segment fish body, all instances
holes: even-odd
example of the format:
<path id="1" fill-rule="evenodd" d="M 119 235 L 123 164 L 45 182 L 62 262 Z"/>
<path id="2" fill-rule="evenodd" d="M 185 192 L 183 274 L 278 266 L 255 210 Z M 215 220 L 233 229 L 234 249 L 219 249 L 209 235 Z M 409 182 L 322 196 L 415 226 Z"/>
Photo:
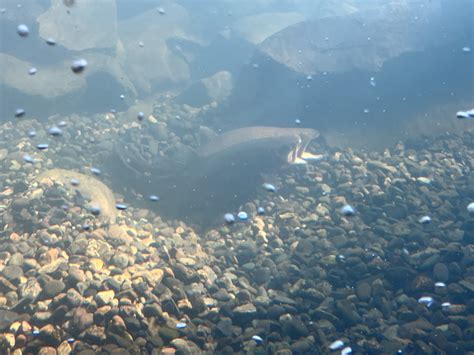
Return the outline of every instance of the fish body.
<path id="1" fill-rule="evenodd" d="M 305 163 L 306 156 L 310 160 L 312 155 L 306 152 L 307 147 L 311 141 L 319 136 L 319 131 L 307 128 L 285 128 L 265 126 L 250 126 L 228 131 L 216 137 L 209 142 L 198 149 L 197 153 L 202 158 L 208 158 L 232 152 L 256 149 L 260 147 L 276 147 L 289 144 L 292 148 L 287 155 L 287 163 L 294 164 Z"/>

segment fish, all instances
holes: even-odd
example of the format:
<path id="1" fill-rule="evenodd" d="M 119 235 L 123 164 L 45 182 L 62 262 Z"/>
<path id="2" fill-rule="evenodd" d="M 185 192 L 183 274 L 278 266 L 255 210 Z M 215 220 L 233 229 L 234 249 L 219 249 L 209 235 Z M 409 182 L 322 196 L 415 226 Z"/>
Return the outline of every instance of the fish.
<path id="1" fill-rule="evenodd" d="M 319 159 L 320 155 L 315 155 L 308 152 L 306 150 L 310 142 L 319 137 L 319 131 L 308 128 L 292 128 L 265 126 L 249 126 L 228 131 L 212 139 L 196 150 L 199 157 L 209 159 L 219 155 L 235 151 L 257 149 L 260 147 L 277 147 L 287 145 L 292 147 L 285 158 L 288 164 L 306 164 L 308 160 Z"/>

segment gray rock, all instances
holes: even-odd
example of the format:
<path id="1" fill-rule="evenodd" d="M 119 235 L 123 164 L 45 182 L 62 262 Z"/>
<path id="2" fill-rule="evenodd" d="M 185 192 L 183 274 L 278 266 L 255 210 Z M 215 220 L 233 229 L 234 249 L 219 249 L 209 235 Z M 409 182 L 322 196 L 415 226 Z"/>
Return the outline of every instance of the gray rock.
<path id="1" fill-rule="evenodd" d="M 112 257 L 112 264 L 118 267 L 119 268 L 124 269 L 128 266 L 129 262 L 129 258 L 126 254 L 120 253 L 122 254 L 117 254 Z"/>
<path id="2" fill-rule="evenodd" d="M 354 304 L 347 300 L 336 301 L 336 307 L 337 309 L 341 315 L 342 319 L 344 319 L 345 320 L 347 324 L 352 325 L 358 324 L 358 323 L 362 322 L 362 319 L 358 313 L 354 305 Z"/>
<path id="3" fill-rule="evenodd" d="M 372 290 L 372 289 L 371 285 L 366 282 L 362 282 L 358 284 L 357 284 L 355 292 L 359 299 L 364 302 L 369 300 L 371 296 Z"/>
<path id="4" fill-rule="evenodd" d="M 4 277 L 10 281 L 15 282 L 19 282 L 20 279 L 23 275 L 23 271 L 21 267 L 14 265 L 8 265 L 3 269 L 2 273 Z"/>
<path id="5" fill-rule="evenodd" d="M 19 319 L 19 315 L 18 313 L 7 310 L 0 310 L 0 331 L 4 331 L 5 330 L 14 322 L 18 319 Z"/>
<path id="6" fill-rule="evenodd" d="M 216 324 L 216 329 L 221 336 L 226 337 L 231 337 L 233 333 L 232 319 L 225 317 L 224 317 Z"/>
<path id="7" fill-rule="evenodd" d="M 47 280 L 43 285 L 43 297 L 48 298 L 53 298 L 64 290 L 65 286 L 64 282 L 60 281 L 62 280 L 50 279 L 52 280 Z"/>
<path id="8" fill-rule="evenodd" d="M 441 263 L 438 263 L 434 265 L 433 270 L 433 275 L 436 282 L 440 281 L 443 282 L 447 282 L 449 279 L 449 270 L 447 266 L 445 264 Z"/>
<path id="9" fill-rule="evenodd" d="M 188 355 L 197 355 L 202 354 L 202 352 L 196 344 L 189 340 L 181 339 L 175 339 L 170 342 L 170 344 L 177 349 L 177 354 Z"/>

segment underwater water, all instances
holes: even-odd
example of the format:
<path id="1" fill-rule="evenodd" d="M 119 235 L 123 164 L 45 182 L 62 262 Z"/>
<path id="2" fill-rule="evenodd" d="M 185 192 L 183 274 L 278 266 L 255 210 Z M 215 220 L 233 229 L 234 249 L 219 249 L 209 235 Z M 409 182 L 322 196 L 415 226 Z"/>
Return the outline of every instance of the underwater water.
<path id="1" fill-rule="evenodd" d="M 0 354 L 474 354 L 474 33 L 472 0 L 243 0 L 0 0 Z"/>

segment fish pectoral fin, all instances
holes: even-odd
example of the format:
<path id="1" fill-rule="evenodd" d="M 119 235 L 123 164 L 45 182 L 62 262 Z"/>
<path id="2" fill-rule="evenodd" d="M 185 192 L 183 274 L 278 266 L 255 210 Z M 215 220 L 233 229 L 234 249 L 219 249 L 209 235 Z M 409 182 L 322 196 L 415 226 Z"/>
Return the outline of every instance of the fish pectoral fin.
<path id="1" fill-rule="evenodd" d="M 322 159 L 324 157 L 323 154 L 314 154 L 307 152 L 303 152 L 301 155 L 301 159 L 303 159 L 306 161 L 310 161 L 308 160 L 314 161 L 318 161 Z"/>

